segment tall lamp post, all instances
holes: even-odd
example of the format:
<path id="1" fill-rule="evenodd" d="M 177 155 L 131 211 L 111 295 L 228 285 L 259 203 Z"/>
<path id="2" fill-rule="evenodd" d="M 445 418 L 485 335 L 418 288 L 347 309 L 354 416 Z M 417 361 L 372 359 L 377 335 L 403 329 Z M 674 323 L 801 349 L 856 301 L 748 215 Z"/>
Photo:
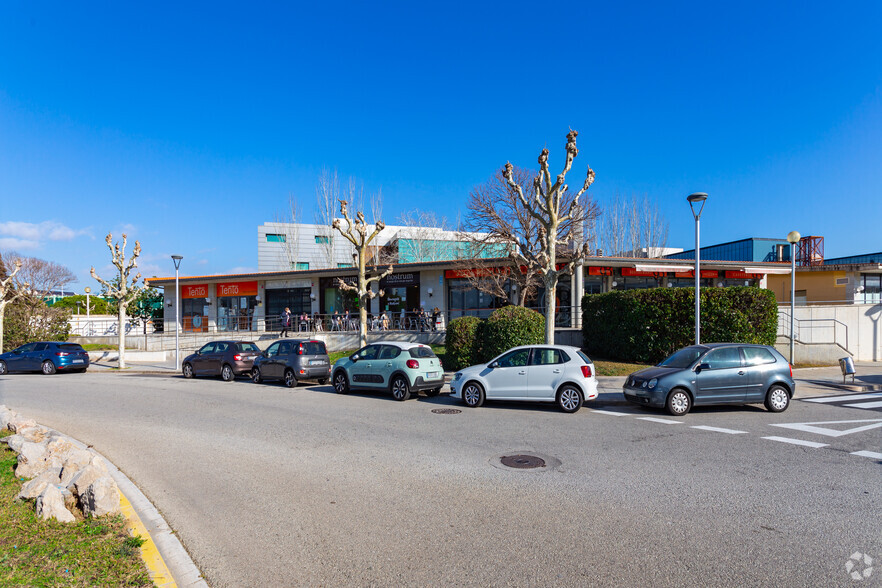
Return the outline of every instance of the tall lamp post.
<path id="1" fill-rule="evenodd" d="M 91 288 L 87 286 L 87 287 L 83 288 L 87 298 L 86 304 L 87 318 L 88 321 L 90 318 L 90 298 Z"/>
<path id="2" fill-rule="evenodd" d="M 179 279 L 179 269 L 181 261 L 183 257 L 179 255 L 172 255 L 171 257 L 174 263 L 176 272 L 175 279 L 175 361 L 175 369 L 176 371 L 180 369 L 179 356 L 179 341 L 180 319 L 180 302 Z"/>
<path id="3" fill-rule="evenodd" d="M 695 345 L 700 344 L 700 232 L 699 223 L 701 214 L 706 201 L 709 196 L 705 193 L 693 193 L 687 197 L 693 215 L 695 220 L 695 267 L 694 271 L 695 283 Z M 696 213 L 695 206 L 699 203 L 701 204 Z"/>
<path id="4" fill-rule="evenodd" d="M 791 291 L 790 330 L 790 364 L 794 364 L 794 340 L 795 336 L 794 332 L 795 318 L 795 257 L 796 259 L 795 248 L 796 244 L 800 241 L 801 236 L 799 232 L 795 231 L 791 231 L 787 236 L 787 240 L 791 246 L 790 257 L 791 255 Z"/>

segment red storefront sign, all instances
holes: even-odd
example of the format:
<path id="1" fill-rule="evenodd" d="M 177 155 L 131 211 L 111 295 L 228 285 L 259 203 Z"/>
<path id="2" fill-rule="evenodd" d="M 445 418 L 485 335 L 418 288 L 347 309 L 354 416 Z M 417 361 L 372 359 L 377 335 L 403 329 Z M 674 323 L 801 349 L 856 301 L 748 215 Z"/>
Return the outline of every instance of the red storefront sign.
<path id="1" fill-rule="evenodd" d="M 716 270 L 701 270 L 701 278 L 717 278 L 719 272 Z M 675 277 L 680 278 L 694 278 L 694 270 L 687 272 L 679 272 L 675 273 Z"/>
<path id="2" fill-rule="evenodd" d="M 477 277 L 484 277 L 501 274 L 509 274 L 509 268 L 474 268 L 476 269 L 446 270 L 445 271 L 444 277 L 449 279 Z"/>
<path id="3" fill-rule="evenodd" d="M 208 291 L 208 284 L 202 284 L 200 285 L 181 285 L 181 295 L 183 299 L 201 298 L 205 298 L 209 296 Z"/>
<path id="4" fill-rule="evenodd" d="M 764 274 L 751 273 L 747 273 L 742 271 L 725 271 L 725 277 L 731 279 L 763 279 Z"/>
<path id="5" fill-rule="evenodd" d="M 651 277 L 664 277 L 667 275 L 666 272 L 654 272 L 638 271 L 633 268 L 622 267 L 621 272 L 622 276 L 628 276 Z"/>
<path id="6" fill-rule="evenodd" d="M 218 283 L 216 286 L 216 292 L 218 297 L 242 296 L 258 295 L 258 281 L 244 281 L 246 282 L 222 283 Z"/>
<path id="7" fill-rule="evenodd" d="M 588 266 L 588 275 L 607 276 L 613 276 L 613 267 Z"/>

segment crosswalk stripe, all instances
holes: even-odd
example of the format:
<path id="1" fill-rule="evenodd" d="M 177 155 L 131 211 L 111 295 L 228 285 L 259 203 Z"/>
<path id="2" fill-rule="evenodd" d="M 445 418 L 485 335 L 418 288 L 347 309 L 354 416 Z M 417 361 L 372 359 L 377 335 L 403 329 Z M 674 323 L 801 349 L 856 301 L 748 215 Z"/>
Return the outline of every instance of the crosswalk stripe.
<path id="1" fill-rule="evenodd" d="M 829 403 L 836 402 L 855 401 L 876 398 L 882 398 L 882 393 L 866 393 L 862 394 L 858 394 L 840 396 L 799 399 L 805 402 L 820 403 Z"/>
<path id="2" fill-rule="evenodd" d="M 869 451 L 857 451 L 850 454 L 863 457 L 867 457 L 873 459 L 882 459 L 882 453 L 873 452 Z"/>
<path id="3" fill-rule="evenodd" d="M 715 432 L 725 433 L 730 434 L 746 434 L 746 431 L 735 430 L 724 428 L 715 427 L 709 426 L 692 426 L 691 428 L 708 431 Z"/>
<path id="4" fill-rule="evenodd" d="M 828 444 L 800 440 L 791 438 L 773 436 L 763 437 L 764 439 L 787 443 L 797 445 L 809 447 L 814 448 L 819 448 L 828 446 Z"/>
<path id="5" fill-rule="evenodd" d="M 660 423 L 667 424 L 682 424 L 681 421 L 670 420 L 652 417 L 638 417 L 637 416 L 638 420 L 642 420 Z"/>
<path id="6" fill-rule="evenodd" d="M 882 401 L 877 401 L 873 402 L 852 403 L 843 405 L 843 406 L 848 407 L 858 408 L 865 409 L 869 409 L 882 407 Z"/>
<path id="7" fill-rule="evenodd" d="M 626 413 L 600 409 L 588 409 L 592 412 L 614 416 L 631 416 L 633 413 Z"/>

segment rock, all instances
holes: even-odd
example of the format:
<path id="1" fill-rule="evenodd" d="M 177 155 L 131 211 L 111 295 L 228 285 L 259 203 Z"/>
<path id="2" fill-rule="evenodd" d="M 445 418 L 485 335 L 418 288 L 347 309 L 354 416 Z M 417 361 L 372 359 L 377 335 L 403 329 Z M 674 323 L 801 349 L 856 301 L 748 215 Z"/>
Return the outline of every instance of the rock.
<path id="1" fill-rule="evenodd" d="M 21 415 L 17 415 L 11 419 L 7 425 L 7 428 L 11 431 L 17 433 L 21 429 L 32 427 L 36 427 L 37 423 L 32 419 L 26 419 L 20 416 Z"/>
<path id="2" fill-rule="evenodd" d="M 61 468 L 51 468 L 43 472 L 31 480 L 25 483 L 16 498 L 19 499 L 32 499 L 36 498 L 43 492 L 47 485 L 54 485 L 58 484 L 61 471 Z"/>
<path id="3" fill-rule="evenodd" d="M 3 405 L 0 409 L 0 429 L 6 429 L 10 421 L 16 416 L 15 412 L 10 410 Z"/>
<path id="4" fill-rule="evenodd" d="M 92 453 L 86 450 L 72 449 L 63 455 L 64 460 L 62 463 L 62 469 L 61 482 L 63 486 L 67 486 L 77 473 L 89 465 L 94 457 Z"/>
<path id="5" fill-rule="evenodd" d="M 90 464 L 76 473 L 67 484 L 67 488 L 71 489 L 76 496 L 82 496 L 91 484 L 100 478 L 108 476 L 106 468 L 102 470 L 100 466 Z"/>
<path id="6" fill-rule="evenodd" d="M 27 441 L 25 438 L 19 435 L 12 435 L 7 437 L 3 438 L 3 442 L 7 443 L 10 449 L 18 453 L 20 452 L 22 444 Z"/>
<path id="7" fill-rule="evenodd" d="M 35 427 L 31 427 L 19 429 L 17 433 L 19 435 L 30 441 L 39 443 L 47 439 L 51 430 L 41 426 L 37 426 Z"/>
<path id="8" fill-rule="evenodd" d="M 34 478 L 49 467 L 45 459 L 46 451 L 46 443 L 36 443 L 25 441 L 21 446 L 18 457 L 18 464 L 15 471 L 16 476 L 26 478 Z"/>
<path id="9" fill-rule="evenodd" d="M 73 444 L 63 437 L 53 436 L 47 444 L 47 451 L 53 454 L 61 454 L 69 451 L 74 448 Z"/>
<path id="10" fill-rule="evenodd" d="M 76 520 L 72 513 L 65 508 L 63 495 L 60 489 L 56 485 L 48 484 L 43 491 L 37 498 L 36 503 L 36 513 L 44 520 L 48 520 L 53 518 L 61 522 L 71 523 Z"/>
<path id="11" fill-rule="evenodd" d="M 80 505 L 84 514 L 98 517 L 110 514 L 118 514 L 120 511 L 120 497 L 118 488 L 114 480 L 107 476 L 97 478 L 80 496 Z"/>

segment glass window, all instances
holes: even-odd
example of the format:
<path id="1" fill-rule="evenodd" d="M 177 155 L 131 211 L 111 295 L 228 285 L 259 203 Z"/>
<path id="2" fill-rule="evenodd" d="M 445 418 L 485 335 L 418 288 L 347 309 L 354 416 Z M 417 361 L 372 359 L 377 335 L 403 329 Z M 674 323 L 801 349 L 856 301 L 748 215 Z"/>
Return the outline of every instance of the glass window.
<path id="1" fill-rule="evenodd" d="M 266 315 L 268 318 L 268 328 L 277 329 L 280 316 L 286 307 L 290 308 L 292 315 L 298 316 L 304 312 L 311 313 L 311 300 L 310 295 L 313 290 L 309 287 L 301 288 L 271 289 L 266 289 Z"/>
<path id="2" fill-rule="evenodd" d="M 726 347 L 713 350 L 704 357 L 702 363 L 708 364 L 710 369 L 720 369 L 737 367 L 741 367 L 741 355 L 738 347 Z"/>
<path id="3" fill-rule="evenodd" d="M 379 351 L 380 347 L 379 345 L 369 345 L 358 352 L 358 358 L 361 359 L 371 360 L 376 359 Z"/>
<path id="4" fill-rule="evenodd" d="M 337 267 L 340 268 L 348 268 L 355 267 L 354 264 L 350 263 L 337 263 Z"/>
<path id="5" fill-rule="evenodd" d="M 531 365 L 547 365 L 564 363 L 564 361 L 559 350 L 540 348 L 539 349 L 535 349 L 532 356 Z"/>
<path id="6" fill-rule="evenodd" d="M 324 343 L 319 341 L 303 342 L 304 352 L 307 355 L 326 355 L 326 348 Z"/>
<path id="7" fill-rule="evenodd" d="M 592 363 L 592 362 L 588 356 L 583 352 L 582 351 L 578 351 L 577 353 L 586 364 L 588 364 Z"/>
<path id="8" fill-rule="evenodd" d="M 282 342 L 279 347 L 279 355 L 289 355 L 292 351 L 292 342 Z"/>
<path id="9" fill-rule="evenodd" d="M 238 347 L 240 351 L 254 352 L 258 352 L 260 351 L 256 344 L 252 343 L 238 343 Z"/>
<path id="10" fill-rule="evenodd" d="M 282 234 L 266 234 L 266 242 L 277 242 L 286 243 L 286 236 Z"/>
<path id="11" fill-rule="evenodd" d="M 432 358 L 436 357 L 433 351 L 430 347 L 414 347 L 409 350 L 410 356 L 414 358 Z"/>
<path id="12" fill-rule="evenodd" d="M 667 367 L 683 369 L 687 368 L 693 364 L 707 349 L 706 347 L 692 346 L 679 350 L 658 364 L 659 367 Z"/>
<path id="13" fill-rule="evenodd" d="M 378 359 L 391 359 L 398 354 L 393 355 L 393 351 L 399 348 L 387 345 L 383 345 L 378 355 Z"/>
<path id="14" fill-rule="evenodd" d="M 203 346 L 199 351 L 199 353 L 205 354 L 209 353 L 213 353 L 215 348 L 215 343 L 211 342 Z"/>
<path id="15" fill-rule="evenodd" d="M 19 347 L 19 348 L 15 349 L 14 351 L 23 353 L 33 351 L 36 345 L 35 343 L 31 343 Z"/>
<path id="16" fill-rule="evenodd" d="M 279 351 L 279 348 L 281 343 L 280 342 L 276 342 L 269 347 L 266 352 L 267 357 L 271 357 L 277 355 Z"/>
<path id="17" fill-rule="evenodd" d="M 309 263 L 307 262 L 296 262 L 292 264 L 293 267 L 296 271 L 307 270 L 309 269 Z"/>
<path id="18" fill-rule="evenodd" d="M 745 357 L 745 361 L 747 366 L 775 363 L 776 359 L 770 351 L 764 348 L 750 347 L 743 347 L 742 351 Z"/>
<path id="19" fill-rule="evenodd" d="M 49 345 L 46 343 L 37 343 L 35 347 L 34 346 L 34 351 L 43 351 L 47 349 L 48 349 Z"/>
<path id="20" fill-rule="evenodd" d="M 77 344 L 62 344 L 58 345 L 59 350 L 70 351 L 83 351 L 82 345 Z"/>
<path id="21" fill-rule="evenodd" d="M 501 357 L 498 361 L 500 367 L 522 367 L 527 365 L 530 353 L 530 349 L 520 349 L 507 353 Z"/>
<path id="22" fill-rule="evenodd" d="M 315 243 L 318 244 L 329 244 L 330 242 L 330 237 L 328 236 L 317 236 L 319 235 L 315 236 Z"/>
<path id="23" fill-rule="evenodd" d="M 217 353 L 221 353 L 226 352 L 229 346 L 230 345 L 226 342 L 217 342 L 216 345 L 215 352 Z"/>

